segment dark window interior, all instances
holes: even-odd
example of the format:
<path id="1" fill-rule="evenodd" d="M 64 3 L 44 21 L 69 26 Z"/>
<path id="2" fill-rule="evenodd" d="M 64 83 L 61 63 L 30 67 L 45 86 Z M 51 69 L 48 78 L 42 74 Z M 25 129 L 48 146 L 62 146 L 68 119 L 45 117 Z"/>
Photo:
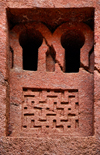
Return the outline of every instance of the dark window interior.
<path id="1" fill-rule="evenodd" d="M 40 32 L 35 30 L 28 29 L 24 31 L 23 31 L 20 36 L 19 40 L 21 47 L 22 45 L 23 51 L 23 69 L 26 70 L 36 71 L 38 66 L 38 49 L 41 45 L 43 40 L 43 38 Z"/>
<path id="2" fill-rule="evenodd" d="M 62 35 L 61 39 L 61 43 L 62 45 L 65 49 L 65 72 L 68 73 L 75 72 L 79 72 L 80 64 L 80 49 L 83 45 L 85 40 L 83 33 L 81 31 L 77 30 L 73 29 L 75 30 L 69 30 L 65 33 Z"/>

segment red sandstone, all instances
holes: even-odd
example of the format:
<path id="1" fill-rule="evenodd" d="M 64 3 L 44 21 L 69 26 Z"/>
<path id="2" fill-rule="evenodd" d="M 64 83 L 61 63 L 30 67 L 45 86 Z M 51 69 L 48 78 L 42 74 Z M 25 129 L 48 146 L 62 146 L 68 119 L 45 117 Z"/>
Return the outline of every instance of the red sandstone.
<path id="1" fill-rule="evenodd" d="M 88 2 L 84 0 L 80 1 L 74 0 L 70 2 L 68 1 L 58 1 L 54 2 L 50 0 L 49 2 L 45 1 L 30 1 L 32 0 L 22 1 L 9 0 L 5 1 L 0 1 L 0 18 L 0 60 L 1 64 L 0 69 L 0 134 L 0 155 L 9 154 L 22 154 L 51 155 L 69 154 L 73 155 L 88 154 L 100 155 L 100 104 L 100 56 L 99 52 L 100 44 L 100 36 L 99 32 L 100 22 L 100 2 L 98 1 L 89 0 Z"/>

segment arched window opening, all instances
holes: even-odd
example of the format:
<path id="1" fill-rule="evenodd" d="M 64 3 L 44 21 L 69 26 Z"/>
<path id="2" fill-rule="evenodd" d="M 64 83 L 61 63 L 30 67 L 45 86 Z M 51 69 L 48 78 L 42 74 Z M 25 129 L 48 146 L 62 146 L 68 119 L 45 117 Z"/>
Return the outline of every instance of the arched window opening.
<path id="1" fill-rule="evenodd" d="M 21 47 L 22 45 L 23 51 L 23 69 L 26 70 L 36 71 L 38 66 L 38 49 L 41 45 L 43 41 L 43 37 L 39 31 L 31 29 L 28 29 L 24 31 L 20 34 L 19 40 Z"/>
<path id="2" fill-rule="evenodd" d="M 72 30 L 69 30 L 65 33 L 62 35 L 61 39 L 61 43 L 62 45 L 65 49 L 65 71 L 66 73 L 79 72 L 80 64 L 80 48 L 84 45 L 85 39 L 85 38 L 82 32 L 78 30 L 74 30 L 76 29 Z"/>

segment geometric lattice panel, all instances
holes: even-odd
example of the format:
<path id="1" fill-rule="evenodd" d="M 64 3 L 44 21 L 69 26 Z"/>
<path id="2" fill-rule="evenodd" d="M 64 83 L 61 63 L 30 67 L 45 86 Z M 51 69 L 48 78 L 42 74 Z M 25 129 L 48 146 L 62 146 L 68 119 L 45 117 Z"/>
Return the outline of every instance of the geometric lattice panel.
<path id="1" fill-rule="evenodd" d="M 79 107 L 78 90 L 57 90 L 45 89 L 23 88 L 23 99 L 22 122 L 22 130 L 26 131 L 33 130 L 33 131 L 38 133 L 39 132 L 60 133 L 60 132 L 67 133 L 69 130 L 70 132 L 72 131 L 79 127 Z"/>

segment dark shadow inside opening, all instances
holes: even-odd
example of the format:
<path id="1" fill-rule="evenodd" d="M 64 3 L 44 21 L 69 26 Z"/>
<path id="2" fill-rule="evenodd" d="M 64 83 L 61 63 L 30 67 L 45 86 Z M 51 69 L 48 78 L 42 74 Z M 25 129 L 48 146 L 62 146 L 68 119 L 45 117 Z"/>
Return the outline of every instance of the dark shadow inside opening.
<path id="1" fill-rule="evenodd" d="M 67 31 L 67 32 L 62 35 L 61 39 L 61 43 L 62 45 L 65 49 L 65 71 L 66 73 L 79 72 L 80 64 L 80 49 L 83 45 L 85 41 L 85 38 L 82 32 L 78 30 L 74 29 L 70 30 Z"/>
<path id="2" fill-rule="evenodd" d="M 38 66 L 38 49 L 41 45 L 43 41 L 43 37 L 39 31 L 30 29 L 28 29 L 24 31 L 20 34 L 19 40 L 21 47 L 22 45 L 23 51 L 23 69 L 26 70 L 36 71 Z"/>

